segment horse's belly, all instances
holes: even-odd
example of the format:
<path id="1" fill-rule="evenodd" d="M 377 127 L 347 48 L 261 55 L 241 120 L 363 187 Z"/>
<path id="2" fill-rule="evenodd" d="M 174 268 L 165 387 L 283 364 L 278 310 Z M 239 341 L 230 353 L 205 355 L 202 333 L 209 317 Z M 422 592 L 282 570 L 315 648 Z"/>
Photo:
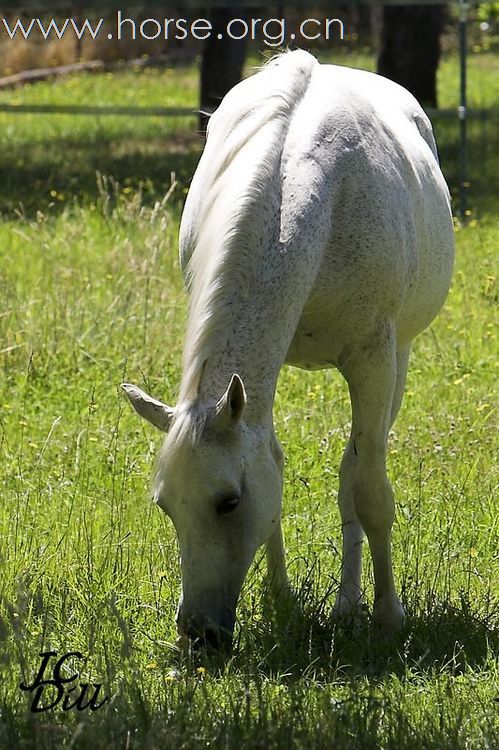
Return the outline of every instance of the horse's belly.
<path id="1" fill-rule="evenodd" d="M 397 349 L 404 347 L 429 325 L 438 313 L 446 298 L 452 269 L 452 252 L 440 254 L 437 250 L 434 256 L 442 258 L 438 269 L 432 267 L 431 263 L 420 263 L 419 273 L 409 276 L 404 283 L 394 287 L 388 283 L 373 284 L 366 281 L 356 287 L 331 285 L 330 292 L 311 297 L 305 306 L 286 356 L 286 363 L 306 369 L 341 368 L 342 362 L 353 351 L 364 347 L 375 341 L 378 332 L 388 323 L 392 323 L 395 332 Z"/>
<path id="2" fill-rule="evenodd" d="M 288 351 L 286 358 L 286 363 L 309 370 L 336 367 L 341 367 L 341 363 L 352 347 L 358 346 L 369 337 L 373 330 L 372 325 L 359 326 L 358 317 L 355 313 L 356 305 L 352 305 L 349 311 L 340 312 L 337 308 L 327 304 L 320 306 L 316 304 L 312 309 L 308 308 L 303 313 Z"/>
<path id="3" fill-rule="evenodd" d="M 302 331 L 301 327 L 297 330 L 289 348 L 286 358 L 286 363 L 298 367 L 310 370 L 319 369 L 323 369 L 337 366 L 342 347 L 332 337 L 330 331 L 317 329 L 312 332 L 306 326 Z"/>

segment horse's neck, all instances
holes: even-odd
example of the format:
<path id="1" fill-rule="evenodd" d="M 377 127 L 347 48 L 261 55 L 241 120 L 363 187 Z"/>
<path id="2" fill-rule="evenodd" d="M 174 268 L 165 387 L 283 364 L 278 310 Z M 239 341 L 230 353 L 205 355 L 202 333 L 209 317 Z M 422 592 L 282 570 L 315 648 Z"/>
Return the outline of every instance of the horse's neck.
<path id="1" fill-rule="evenodd" d="M 241 233 L 241 244 L 232 246 L 235 261 L 222 265 L 216 292 L 209 285 L 205 290 L 206 298 L 191 308 L 186 345 L 181 397 L 193 397 L 187 391 L 195 385 L 198 397 L 203 402 L 216 401 L 224 394 L 233 373 L 240 374 L 247 392 L 246 421 L 258 423 L 271 420 L 277 376 L 284 361 L 300 315 L 294 304 L 295 296 L 290 293 L 285 266 L 279 252 L 279 222 L 275 220 L 279 213 L 279 190 L 269 193 L 266 201 L 260 204 L 253 223 L 258 223 Z M 199 315 L 202 309 L 210 310 L 207 316 Z"/>
<path id="2" fill-rule="evenodd" d="M 266 422 L 271 419 L 276 384 L 280 369 L 284 361 L 288 347 L 285 315 L 271 316 L 265 287 L 259 289 L 258 284 L 251 289 L 248 297 L 242 296 L 231 313 L 231 317 L 228 327 L 226 319 L 221 322 L 225 329 L 217 329 L 217 320 L 212 321 L 214 325 L 211 333 L 203 344 L 203 357 L 194 365 L 198 370 L 197 395 L 201 402 L 217 402 L 225 391 L 233 374 L 237 373 L 242 379 L 247 393 L 247 405 L 245 415 L 247 422 Z M 186 369 L 194 363 L 186 362 Z"/>
<path id="3" fill-rule="evenodd" d="M 258 168 L 252 171 L 248 186 L 236 200 L 231 200 L 231 190 L 238 190 L 232 175 L 225 184 L 223 180 L 218 193 L 202 215 L 191 207 L 188 217 L 197 231 L 191 229 L 190 234 L 199 238 L 190 260 L 191 300 L 184 356 L 184 368 L 179 400 L 216 401 L 223 395 L 234 373 L 239 374 L 245 384 L 248 400 L 245 418 L 257 421 L 271 416 L 277 378 L 298 325 L 302 310 L 315 278 L 321 242 L 321 232 L 315 231 L 317 207 L 314 198 L 314 184 L 304 189 L 299 177 L 288 175 L 284 180 L 280 158 L 272 158 L 267 152 L 264 160 L 255 150 Z M 303 225 L 310 227 L 304 232 Z"/>

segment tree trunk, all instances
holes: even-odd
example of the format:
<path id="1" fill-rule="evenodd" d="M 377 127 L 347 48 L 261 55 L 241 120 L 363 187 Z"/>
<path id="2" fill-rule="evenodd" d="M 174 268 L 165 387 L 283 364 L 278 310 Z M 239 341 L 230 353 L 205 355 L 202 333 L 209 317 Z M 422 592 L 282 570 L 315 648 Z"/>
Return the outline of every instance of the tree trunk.
<path id="1" fill-rule="evenodd" d="M 378 59 L 378 72 L 407 88 L 423 106 L 437 107 L 436 76 L 440 55 L 440 37 L 444 26 L 445 16 L 445 5 L 425 6 L 409 5 L 411 6 L 385 6 L 383 10 L 383 27 L 380 53 Z"/>
<path id="2" fill-rule="evenodd" d="M 211 21 L 213 30 L 209 39 L 207 39 L 203 54 L 201 68 L 201 112 L 199 120 L 202 131 L 206 130 L 209 116 L 218 106 L 224 95 L 236 84 L 241 80 L 246 52 L 246 39 L 234 40 L 227 36 L 227 24 L 234 18 L 244 18 L 244 16 L 229 8 L 215 8 L 211 14 Z M 242 33 L 239 27 L 234 26 L 234 33 Z M 222 39 L 218 39 L 218 34 L 224 35 Z"/>

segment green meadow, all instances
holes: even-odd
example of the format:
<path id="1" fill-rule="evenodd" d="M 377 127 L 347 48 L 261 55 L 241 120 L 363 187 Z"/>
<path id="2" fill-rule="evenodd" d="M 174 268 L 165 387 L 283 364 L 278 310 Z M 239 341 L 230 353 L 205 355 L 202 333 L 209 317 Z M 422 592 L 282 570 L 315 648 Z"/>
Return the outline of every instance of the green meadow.
<path id="1" fill-rule="evenodd" d="M 397 515 L 393 536 L 395 573 L 408 619 L 403 633 L 389 641 L 380 636 L 367 616 L 355 629 L 335 625 L 329 616 L 340 573 L 340 520 L 336 505 L 339 461 L 349 430 L 350 408 L 346 385 L 335 371 L 312 373 L 283 368 L 275 406 L 276 429 L 285 453 L 284 528 L 289 570 L 301 606 L 291 614 L 275 611 L 267 594 L 263 554 L 257 554 L 240 601 L 233 654 L 225 661 L 208 653 L 180 654 L 175 646 L 174 615 L 181 583 L 174 529 L 150 499 L 149 481 L 162 437 L 132 412 L 118 386 L 121 381 L 135 382 L 159 398 L 174 404 L 178 387 L 187 303 L 176 254 L 180 210 L 202 146 L 194 119 L 0 115 L 0 620 L 0 748 L 56 748 L 304 748 L 472 749 L 499 746 L 497 379 L 498 335 L 496 272 L 499 240 L 499 135 L 496 121 L 470 122 L 470 181 L 466 222 L 456 217 L 457 260 L 451 293 L 439 318 L 415 342 L 404 404 L 389 441 L 389 473 L 396 493 Z M 0 93 L 1 102 L 197 106 L 197 73 L 192 67 L 173 69 L 125 69 L 106 74 L 83 74 Z M 109 700 L 97 711 L 55 708 L 37 715 L 28 709 L 33 695 L 18 688 L 21 681 L 32 683 L 40 663 L 41 651 L 82 652 L 62 673 L 79 672 L 79 683 L 100 683 Z M 476 107 L 499 106 L 499 55 L 484 50 L 470 56 L 470 101 Z M 444 170 L 458 209 L 457 122 L 436 120 L 435 127 Z M 455 56 L 442 62 L 439 81 L 440 106 L 457 105 L 458 70 Z M 372 570 L 367 554 L 364 579 L 368 602 L 372 605 Z M 369 57 L 343 55 L 342 63 L 372 67 Z"/>

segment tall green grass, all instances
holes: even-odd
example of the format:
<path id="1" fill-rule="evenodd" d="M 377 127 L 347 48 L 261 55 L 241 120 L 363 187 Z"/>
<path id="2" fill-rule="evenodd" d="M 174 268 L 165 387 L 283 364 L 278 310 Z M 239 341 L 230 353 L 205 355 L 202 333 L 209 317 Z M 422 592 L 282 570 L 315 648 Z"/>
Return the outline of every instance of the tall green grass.
<path id="1" fill-rule="evenodd" d="M 323 748 L 490 748 L 498 745 L 497 432 L 496 416 L 497 302 L 495 267 L 499 237 L 498 211 L 485 184 L 474 193 L 473 213 L 466 227 L 457 221 L 457 263 L 452 290 L 442 315 L 416 342 L 403 408 L 390 439 L 389 470 L 396 494 L 397 519 L 394 531 L 394 566 L 408 616 L 405 631 L 393 641 L 383 640 L 367 618 L 354 630 L 333 625 L 330 612 L 339 574 L 340 522 L 336 507 L 339 461 L 349 429 L 350 411 L 346 386 L 335 371 L 309 374 L 286 367 L 281 374 L 275 409 L 276 427 L 286 454 L 284 525 L 290 575 L 299 594 L 300 612 L 275 612 L 265 590 L 263 558 L 259 553 L 246 583 L 239 609 L 234 653 L 227 662 L 203 653 L 183 657 L 175 648 L 174 612 L 181 582 L 173 527 L 149 500 L 148 483 L 161 437 L 130 411 L 117 386 L 127 378 L 169 402 L 176 401 L 186 305 L 177 258 L 179 210 L 201 145 L 181 122 L 2 117 L 3 178 L 0 194 L 4 218 L 0 230 L 0 747 Z M 81 682 L 102 682 L 112 701 L 97 712 L 31 714 L 18 682 L 33 679 L 41 650 L 82 651 Z M 145 104 L 169 101 L 184 105 L 195 100 L 195 75 L 192 70 L 85 77 L 23 90 L 17 96 L 66 101 L 95 96 L 118 102 L 132 90 Z M 444 127 L 440 146 L 450 168 L 456 152 L 451 130 Z M 372 571 L 368 559 L 364 579 L 368 600 L 372 600 Z M 450 61 L 442 71 L 450 79 L 457 69 Z M 178 184 L 165 201 L 174 170 Z"/>

